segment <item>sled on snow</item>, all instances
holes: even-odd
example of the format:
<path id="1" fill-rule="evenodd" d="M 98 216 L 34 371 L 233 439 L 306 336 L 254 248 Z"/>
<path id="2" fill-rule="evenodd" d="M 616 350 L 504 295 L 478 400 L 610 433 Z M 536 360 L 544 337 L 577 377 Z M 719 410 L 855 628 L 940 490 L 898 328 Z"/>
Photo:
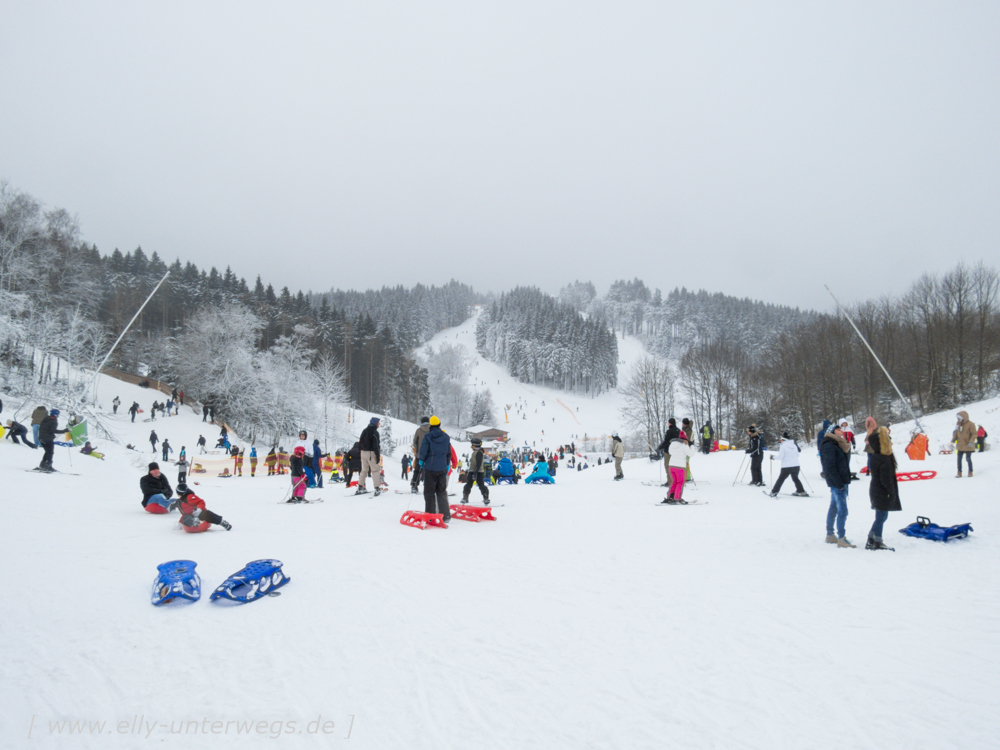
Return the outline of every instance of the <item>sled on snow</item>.
<path id="1" fill-rule="evenodd" d="M 256 600 L 274 592 L 289 582 L 290 578 L 284 574 L 281 561 L 272 559 L 263 559 L 250 562 L 244 568 L 230 576 L 212 593 L 210 600 L 223 598 L 240 603 L 245 603 Z"/>
<path id="2" fill-rule="evenodd" d="M 153 584 L 151 600 L 152 605 L 159 605 L 170 601 L 176 598 L 181 598 L 196 602 L 201 596 L 201 580 L 195 569 L 197 565 L 194 561 L 186 560 L 176 560 L 157 565 L 159 573 Z"/>
<path id="3" fill-rule="evenodd" d="M 465 505 L 467 504 L 459 505 L 450 505 L 451 517 L 455 519 L 465 520 L 474 522 L 485 521 L 494 521 L 497 519 L 493 516 L 491 507 Z"/>
<path id="4" fill-rule="evenodd" d="M 918 516 L 916 521 L 898 532 L 910 536 L 944 542 L 954 539 L 966 538 L 973 529 L 970 522 L 946 527 L 942 527 L 933 523 L 926 517 Z"/>
<path id="5" fill-rule="evenodd" d="M 424 530 L 429 526 L 434 526 L 442 528 L 448 528 L 444 521 L 443 514 L 427 513 L 412 511 L 405 511 L 400 520 L 400 524 Z"/>

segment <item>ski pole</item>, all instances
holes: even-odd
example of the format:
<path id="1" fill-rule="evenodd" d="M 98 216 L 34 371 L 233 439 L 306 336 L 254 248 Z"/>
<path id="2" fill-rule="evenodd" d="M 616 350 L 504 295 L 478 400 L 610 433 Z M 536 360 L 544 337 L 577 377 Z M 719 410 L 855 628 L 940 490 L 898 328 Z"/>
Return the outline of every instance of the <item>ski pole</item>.
<path id="1" fill-rule="evenodd" d="M 740 473 L 743 469 L 743 466 L 746 461 L 746 455 L 745 453 L 737 472 L 732 486 L 735 486 L 740 477 Z"/>

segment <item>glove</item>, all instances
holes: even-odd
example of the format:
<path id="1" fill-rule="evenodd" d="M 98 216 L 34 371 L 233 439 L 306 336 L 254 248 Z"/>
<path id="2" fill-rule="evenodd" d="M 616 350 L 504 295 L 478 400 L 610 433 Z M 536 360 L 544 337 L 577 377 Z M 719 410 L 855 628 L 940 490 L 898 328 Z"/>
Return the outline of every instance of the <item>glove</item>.
<path id="1" fill-rule="evenodd" d="M 417 462 L 417 466 L 422 468 L 424 461 L 422 460 L 418 460 Z"/>

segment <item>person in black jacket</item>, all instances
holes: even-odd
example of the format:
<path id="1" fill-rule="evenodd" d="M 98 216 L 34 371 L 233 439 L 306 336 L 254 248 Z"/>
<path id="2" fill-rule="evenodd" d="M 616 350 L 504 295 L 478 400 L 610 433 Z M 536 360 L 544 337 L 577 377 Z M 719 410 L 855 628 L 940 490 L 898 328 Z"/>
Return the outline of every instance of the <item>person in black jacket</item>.
<path id="1" fill-rule="evenodd" d="M 882 537 L 884 523 L 887 519 L 889 511 L 901 511 L 896 472 L 897 464 L 893 453 L 891 440 L 884 426 L 867 438 L 873 450 L 870 474 L 871 480 L 869 490 L 871 505 L 875 512 L 875 520 L 868 536 L 866 550 L 893 550 L 884 543 Z"/>
<path id="2" fill-rule="evenodd" d="M 680 431 L 676 424 L 675 418 L 668 418 L 668 428 L 665 434 L 664 440 L 657 446 L 657 451 L 662 452 L 663 456 L 664 466 L 667 476 L 668 481 L 663 486 L 670 486 L 670 472 L 669 459 L 670 461 L 669 447 L 670 443 L 679 436 Z"/>
<path id="3" fill-rule="evenodd" d="M 471 441 L 472 453 L 466 475 L 466 480 L 461 503 L 468 503 L 473 484 L 477 484 L 482 495 L 484 505 L 490 505 L 489 492 L 484 483 L 484 451 L 482 447 L 482 439 L 475 438 Z"/>
<path id="4" fill-rule="evenodd" d="M 828 511 L 826 528 L 827 530 L 826 543 L 835 543 L 839 547 L 856 547 L 846 539 L 845 523 L 848 512 L 847 502 L 848 496 L 848 488 L 851 478 L 848 456 L 850 452 L 850 446 L 842 435 L 842 428 L 838 425 L 833 427 L 825 434 L 820 446 L 821 463 L 826 482 L 831 489 L 831 501 Z M 836 518 L 837 532 L 834 536 L 834 522 Z"/>
<path id="5" fill-rule="evenodd" d="M 362 432 L 359 440 L 361 455 L 361 471 L 358 482 L 358 488 L 356 494 L 363 494 L 367 493 L 366 484 L 367 475 L 371 474 L 376 498 L 381 492 L 380 474 L 381 470 L 380 463 L 381 456 L 380 447 L 380 437 L 378 432 L 379 418 L 372 417 L 369 424 Z"/>
<path id="6" fill-rule="evenodd" d="M 157 444 L 159 441 L 159 439 L 155 431 L 156 430 L 152 430 L 150 435 L 149 440 L 152 446 L 152 452 L 155 453 L 157 449 Z"/>
<path id="7" fill-rule="evenodd" d="M 42 471 L 50 472 L 55 471 L 52 465 L 55 435 L 65 431 L 58 428 L 57 420 L 60 413 L 58 409 L 52 409 L 47 416 L 42 419 L 39 426 L 39 443 L 43 449 L 43 457 L 38 469 Z"/>
<path id="8" fill-rule="evenodd" d="M 763 448 L 760 434 L 756 429 L 755 425 L 751 425 L 747 428 L 748 440 L 748 446 L 745 452 L 751 456 L 751 485 L 761 487 L 765 486 L 762 476 L 762 470 Z"/>
<path id="9" fill-rule="evenodd" d="M 12 440 L 15 444 L 19 444 L 19 437 L 23 440 L 25 444 L 33 448 L 38 447 L 27 438 L 27 427 L 13 420 L 8 420 L 6 424 L 7 429 L 5 437 Z"/>
<path id="10" fill-rule="evenodd" d="M 345 484 L 349 487 L 351 483 L 353 474 L 361 471 L 361 453 L 360 442 L 356 442 L 344 457 L 343 463 L 345 472 Z"/>
<path id="11" fill-rule="evenodd" d="M 289 460 L 290 472 L 293 489 L 291 497 L 287 502 L 292 503 L 307 502 L 305 498 L 305 494 L 308 478 L 304 470 L 305 452 L 305 448 L 301 446 L 296 446 Z"/>
<path id="12" fill-rule="evenodd" d="M 144 508 L 151 502 L 160 505 L 167 511 L 172 510 L 175 504 L 170 501 L 173 491 L 166 476 L 162 474 L 156 462 L 151 462 L 148 466 L 149 472 L 140 479 L 140 486 L 143 496 L 141 503 Z"/>

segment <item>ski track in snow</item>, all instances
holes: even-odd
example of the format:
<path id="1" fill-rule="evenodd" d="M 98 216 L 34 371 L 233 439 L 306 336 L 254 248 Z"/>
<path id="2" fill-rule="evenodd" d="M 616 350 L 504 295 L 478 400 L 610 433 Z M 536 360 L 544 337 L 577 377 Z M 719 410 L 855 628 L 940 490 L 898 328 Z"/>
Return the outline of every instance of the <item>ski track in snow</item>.
<path id="1" fill-rule="evenodd" d="M 699 510 L 654 507 L 666 490 L 640 484 L 660 477 L 661 465 L 642 459 L 624 462 L 625 482 L 613 482 L 611 465 L 576 472 L 560 467 L 554 486 L 491 487 L 498 520 L 417 531 L 398 524 L 405 508 L 423 510 L 422 496 L 354 496 L 336 485 L 307 493 L 325 498 L 322 504 L 278 508 L 289 477 L 198 478 L 197 492 L 235 528 L 193 535 L 180 531 L 176 516 L 149 516 L 139 506 L 138 481 L 152 455 L 96 440 L 109 457 L 103 462 L 57 448 L 54 464 L 82 476 L 28 474 L 41 453 L 0 441 L 6 522 L 0 531 L 9 580 L 0 627 L 0 733 L 4 747 L 144 747 L 146 734 L 116 734 L 117 722 L 144 716 L 157 722 L 149 741 L 168 747 L 211 748 L 226 740 L 257 746 L 315 747 L 321 740 L 301 730 L 320 715 L 337 727 L 324 744 L 366 748 L 781 748 L 992 747 L 1000 730 L 995 704 L 1000 686 L 998 576 L 998 452 L 975 454 L 976 478 L 955 480 L 954 456 L 935 455 L 953 427 L 954 411 L 922 419 L 935 452 L 925 463 L 911 462 L 903 454 L 907 424 L 893 427 L 901 470 L 936 469 L 937 479 L 900 484 L 903 512 L 890 514 L 884 537 L 896 553 L 862 549 L 872 519 L 865 478 L 851 487 L 847 535 L 859 548 L 845 551 L 823 542 L 828 495 L 814 449 L 803 448 L 803 475 L 813 498 L 767 497 L 755 488 L 731 485 L 744 454 L 737 452 L 694 457 L 691 467 L 702 486 L 685 486 L 684 497 L 710 502 Z M 578 433 L 605 435 L 619 428 L 616 393 L 592 399 L 514 382 L 496 366 L 481 360 L 476 369 L 500 405 L 528 398 L 528 419 L 510 419 L 513 439 L 555 446 Z M 291 581 L 277 596 L 240 607 L 209 603 L 212 589 L 251 559 L 280 558 Z M 132 425 L 125 414 L 104 419 L 121 440 L 143 447 L 152 428 L 191 455 L 199 433 L 213 443 L 218 432 L 185 407 L 180 416 Z M 153 608 L 148 599 L 157 564 L 180 557 L 196 560 L 204 587 L 201 602 Z M 971 538 L 942 545 L 897 534 L 919 514 L 944 525 L 972 521 Z M 171 726 L 204 719 L 268 721 L 265 734 L 171 733 Z M 102 377 L 99 400 L 150 403 L 154 393 Z M 104 735 L 52 736 L 47 723 L 67 719 L 109 722 Z M 474 321 L 435 338 L 474 347 Z M 991 433 L 996 398 L 967 409 Z M 619 342 L 628 362 L 642 353 L 637 341 Z M 297 722 L 292 733 L 269 737 L 278 722 Z M 389 483 L 398 488 L 398 457 L 386 467 Z M 394 419 L 396 437 L 412 434 L 412 426 Z"/>

